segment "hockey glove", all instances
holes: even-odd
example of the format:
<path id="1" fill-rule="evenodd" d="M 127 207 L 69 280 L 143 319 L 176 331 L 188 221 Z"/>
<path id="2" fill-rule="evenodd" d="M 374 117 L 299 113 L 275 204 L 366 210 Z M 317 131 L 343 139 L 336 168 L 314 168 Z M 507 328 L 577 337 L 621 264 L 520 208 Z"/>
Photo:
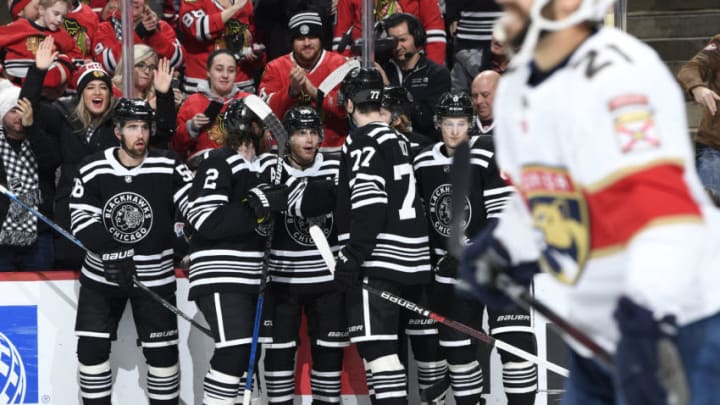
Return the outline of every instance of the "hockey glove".
<path id="1" fill-rule="evenodd" d="M 676 345 L 677 327 L 674 316 L 667 316 L 656 322 L 651 311 L 635 303 L 624 295 L 620 299 L 614 314 L 621 336 L 616 349 L 615 360 L 616 371 L 626 403 L 636 405 L 675 404 L 688 404 L 689 392 L 682 362 Z"/>
<path id="2" fill-rule="evenodd" d="M 459 274 L 462 282 L 456 285 L 459 294 L 466 296 L 472 296 L 480 300 L 489 307 L 495 309 L 501 309 L 515 306 L 512 300 L 502 291 L 502 287 L 499 282 L 499 275 L 503 273 L 508 276 L 515 282 L 523 286 L 530 286 L 534 276 L 539 270 L 539 266 L 534 262 L 522 263 L 518 265 L 512 265 L 509 254 L 499 241 L 493 238 L 494 225 L 485 228 L 472 242 L 465 250 L 459 268 Z"/>
<path id="3" fill-rule="evenodd" d="M 134 251 L 132 248 L 121 247 L 115 250 L 106 252 L 101 255 L 101 259 L 103 263 L 105 277 L 107 281 L 118 284 L 120 287 L 127 288 L 131 287 L 133 283 L 133 277 L 136 273 L 136 266 L 133 259 Z"/>
<path id="4" fill-rule="evenodd" d="M 458 260 L 449 254 L 447 254 L 440 258 L 435 267 L 435 271 L 438 276 L 445 278 L 456 279 L 457 278 Z"/>
<path id="5" fill-rule="evenodd" d="M 248 191 L 247 201 L 248 205 L 254 210 L 258 223 L 264 222 L 272 212 L 279 212 L 287 209 L 288 199 L 288 188 L 286 184 L 274 185 L 262 183 Z"/>
<path id="6" fill-rule="evenodd" d="M 360 264 L 352 255 L 348 254 L 341 250 L 338 254 L 334 277 L 335 280 L 341 290 L 345 291 L 351 289 L 360 285 L 361 281 L 361 273 Z"/>

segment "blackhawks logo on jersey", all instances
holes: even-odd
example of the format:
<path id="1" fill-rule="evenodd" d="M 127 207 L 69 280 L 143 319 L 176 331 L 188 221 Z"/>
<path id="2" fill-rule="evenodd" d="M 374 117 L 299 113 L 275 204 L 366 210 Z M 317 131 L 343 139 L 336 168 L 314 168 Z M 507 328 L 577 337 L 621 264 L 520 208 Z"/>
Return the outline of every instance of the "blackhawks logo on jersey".
<path id="1" fill-rule="evenodd" d="M 215 42 L 215 49 L 228 49 L 238 58 L 242 53 L 242 49 L 250 46 L 250 40 L 251 36 L 248 25 L 242 23 L 235 19 L 231 19 L 226 23 L 222 34 Z"/>
<path id="2" fill-rule="evenodd" d="M 70 18 L 66 18 L 63 23 L 66 30 L 70 35 L 74 38 L 77 45 L 83 55 L 86 55 L 89 49 L 90 45 L 90 41 L 87 35 L 85 30 L 76 19 Z"/>
<path id="3" fill-rule="evenodd" d="M 153 219 L 153 213 L 152 208 L 147 200 L 142 196 L 138 194 L 130 192 L 123 192 L 110 197 L 103 208 L 102 216 L 105 227 L 112 235 L 116 241 L 124 243 L 135 243 L 140 241 L 148 235 L 152 227 Z"/>
<path id="4" fill-rule="evenodd" d="M 318 225 L 323 231 L 325 237 L 329 237 L 333 224 L 333 215 L 329 214 L 322 216 L 306 218 L 288 215 L 286 213 L 285 218 L 285 227 L 288 234 L 297 244 L 304 246 L 316 246 L 309 232 L 309 228 L 313 225 Z"/>
<path id="5" fill-rule="evenodd" d="M 442 184 L 435 189 L 431 195 L 428 203 L 431 223 L 436 232 L 445 237 L 449 237 L 450 234 L 452 210 L 452 186 L 449 184 Z M 468 226 L 472 217 L 472 209 L 467 195 L 465 198 L 464 210 L 465 214 L 462 225 L 464 230 Z"/>
<path id="6" fill-rule="evenodd" d="M 540 263 L 541 267 L 564 283 L 573 284 L 577 282 L 589 257 L 590 247 L 589 221 L 586 201 L 581 191 L 577 188 L 566 170 L 557 168 L 532 166 L 523 168 L 522 179 L 522 193 L 528 202 L 535 228 L 539 235 L 538 239 L 542 241 Z"/>

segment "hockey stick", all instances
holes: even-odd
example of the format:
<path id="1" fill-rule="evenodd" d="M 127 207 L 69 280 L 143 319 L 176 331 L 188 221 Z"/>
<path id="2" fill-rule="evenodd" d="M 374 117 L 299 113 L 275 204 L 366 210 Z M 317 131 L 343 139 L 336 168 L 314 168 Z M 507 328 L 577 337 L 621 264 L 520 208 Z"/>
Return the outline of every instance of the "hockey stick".
<path id="1" fill-rule="evenodd" d="M 324 97 L 343 81 L 349 72 L 354 69 L 360 67 L 360 62 L 356 59 L 349 59 L 344 64 L 339 66 L 324 79 L 317 88 L 316 103 L 316 110 L 320 115 L 324 98 Z"/>
<path id="2" fill-rule="evenodd" d="M 12 200 L 44 222 L 54 230 L 67 239 L 82 249 L 87 253 L 92 253 L 74 236 L 38 211 L 24 203 L 18 196 L 11 192 L 5 187 L 0 184 L 0 192 Z M 213 338 L 212 332 L 207 328 L 197 322 L 174 305 L 166 300 L 143 283 L 134 275 L 133 282 L 137 287 L 144 291 L 163 306 L 178 316 L 186 320 L 192 325 L 209 337 Z"/>
<path id="3" fill-rule="evenodd" d="M 612 368 L 612 356 L 587 335 L 572 325 L 546 305 L 532 296 L 528 289 L 518 284 L 509 276 L 501 271 L 496 275 L 495 286 L 509 297 L 517 304 L 528 312 L 533 309 L 550 321 L 550 325 L 562 335 L 568 335 L 591 351 L 595 357 L 607 367 Z M 471 170 L 469 144 L 465 141 L 456 149 L 451 166 L 451 180 L 452 192 L 451 211 L 452 215 L 450 237 L 448 241 L 448 250 L 457 260 L 461 258 L 464 247 L 462 239 L 464 235 L 461 217 L 464 211 L 464 204 L 470 185 Z"/>
<path id="4" fill-rule="evenodd" d="M 494 338 L 463 323 L 449 319 L 443 316 L 396 295 L 389 292 L 380 290 L 365 283 L 361 283 L 362 288 L 375 295 L 422 316 L 430 319 L 475 338 L 487 344 L 491 347 L 496 347 L 499 349 L 523 359 L 545 367 L 559 375 L 566 377 L 569 375 L 568 370 L 555 364 L 516 347 Z M 331 273 L 335 270 L 336 261 L 323 232 L 318 226 L 312 225 L 309 230 L 311 236 L 328 268 L 330 269 Z"/>
<path id="5" fill-rule="evenodd" d="M 251 342 L 251 349 L 246 381 L 243 396 L 243 405 L 249 405 L 251 399 L 255 361 L 257 354 L 257 349 L 259 337 L 259 332 L 262 316 L 262 311 L 264 303 L 264 295 L 269 264 L 269 260 L 272 243 L 274 224 L 272 216 L 268 226 L 268 234 L 265 241 L 260 283 L 253 329 L 253 334 Z M 288 138 L 287 132 L 280 121 L 273 113 L 269 106 L 260 98 L 254 95 L 250 95 L 244 98 L 247 107 L 261 119 L 266 129 L 270 130 L 277 143 L 278 153 L 274 176 L 272 179 L 273 184 L 278 185 L 281 183 L 283 163 L 283 158 Z"/>

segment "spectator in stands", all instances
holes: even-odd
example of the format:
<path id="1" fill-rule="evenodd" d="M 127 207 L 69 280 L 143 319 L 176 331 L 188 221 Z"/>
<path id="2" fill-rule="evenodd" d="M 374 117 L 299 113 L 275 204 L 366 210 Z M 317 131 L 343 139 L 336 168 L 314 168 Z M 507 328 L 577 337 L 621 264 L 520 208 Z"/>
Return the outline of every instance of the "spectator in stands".
<path id="1" fill-rule="evenodd" d="M 500 74 L 491 70 L 487 70 L 479 73 L 473 80 L 471 87 L 471 99 L 475 115 L 472 125 L 471 135 L 492 135 L 494 130 L 494 123 L 493 108 L 494 98 L 500 77 Z"/>
<path id="2" fill-rule="evenodd" d="M 495 20 L 500 17 L 502 13 L 501 8 L 494 0 L 446 0 L 446 19 L 448 23 L 448 30 L 450 35 L 454 40 L 455 52 L 465 49 L 476 49 L 483 50 L 489 48 L 494 24 Z"/>
<path id="3" fill-rule="evenodd" d="M 429 59 L 421 49 L 424 47 L 426 39 L 425 31 L 417 18 L 409 14 L 403 13 L 396 13 L 385 19 L 385 26 L 387 34 L 397 39 L 397 45 L 389 62 L 385 63 L 380 70 L 386 85 L 404 86 L 412 95 L 414 100 L 414 109 L 410 114 L 413 130 L 433 139 L 438 139 L 438 134 L 433 121 L 434 113 L 433 109 L 440 95 L 449 91 L 451 86 L 450 73 L 447 68 Z"/>
<path id="4" fill-rule="evenodd" d="M 167 22 L 160 20 L 156 14 L 141 0 L 131 0 L 134 31 L 133 44 L 146 44 L 155 50 L 160 57 L 167 58 L 174 69 L 184 65 L 184 50 L 177 38 L 175 31 Z M 108 21 L 101 22 L 96 33 L 93 37 L 93 48 L 96 60 L 101 63 L 105 71 L 114 73 L 122 53 L 122 33 L 120 12 L 112 15 Z"/>
<path id="5" fill-rule="evenodd" d="M 235 59 L 231 51 L 223 48 L 213 51 L 210 55 L 207 62 L 207 84 L 200 87 L 202 91 L 190 95 L 183 103 L 177 115 L 176 124 L 176 133 L 172 140 L 172 148 L 184 159 L 189 159 L 198 153 L 223 146 L 225 142 L 225 133 L 222 129 L 220 117 L 228 105 L 232 100 L 245 97 L 250 94 L 239 90 L 234 84 L 237 73 L 237 67 Z"/>
<path id="6" fill-rule="evenodd" d="M 375 0 L 375 20 L 380 21 L 396 13 L 407 13 L 416 17 L 426 34 L 427 40 L 423 42 L 422 46 L 428 58 L 441 65 L 445 65 L 446 41 L 445 25 L 438 0 Z M 338 51 L 348 56 L 350 55 L 350 46 L 339 49 L 340 45 L 352 42 L 362 37 L 361 18 L 363 0 L 338 0 L 337 11 L 337 20 L 334 31 L 333 44 L 333 50 Z"/>
<path id="7" fill-rule="evenodd" d="M 451 71 L 451 86 L 454 92 L 469 92 L 471 82 L 478 73 L 487 70 L 491 70 L 500 73 L 504 72 L 509 62 L 504 44 L 493 37 L 488 48 L 468 48 L 458 51 L 455 55 L 455 62 Z"/>
<path id="8" fill-rule="evenodd" d="M 288 23 L 292 40 L 292 52 L 271 61 L 266 67 L 261 82 L 259 92 L 273 110 L 276 116 L 283 117 L 288 109 L 295 105 L 310 105 L 316 102 L 317 88 L 326 77 L 347 60 L 336 52 L 323 50 L 320 38 L 323 31 L 321 16 L 315 11 L 305 11 L 295 14 Z M 345 111 L 336 98 L 340 86 L 325 96 L 323 102 L 323 118 L 325 129 L 325 134 L 320 151 L 328 152 L 340 149 L 347 134 L 348 126 Z"/>
<path id="9" fill-rule="evenodd" d="M 25 18 L 21 18 L 7 25 L 0 26 L 0 48 L 4 53 L 2 62 L 5 76 L 13 80 L 16 84 L 20 84 L 22 79 L 26 76 L 28 68 L 33 65 L 35 52 L 41 40 L 48 35 L 54 37 L 54 43 L 57 51 L 61 54 L 65 55 L 74 60 L 82 57 L 73 39 L 63 28 L 63 19 L 68 10 L 69 0 L 40 0 L 38 18 L 32 21 Z"/>
<path id="10" fill-rule="evenodd" d="M 194 1 L 183 1 L 180 11 L 180 31 L 182 32 L 187 53 L 187 60 L 184 81 L 184 90 L 189 93 L 207 92 L 207 67 L 208 55 L 219 49 L 228 49 L 237 62 L 234 85 L 244 91 L 255 93 L 255 71 L 261 68 L 264 61 L 264 46 L 255 42 L 255 26 L 253 18 L 253 2 L 248 0 L 196 0 Z"/>
<path id="11" fill-rule="evenodd" d="M 32 103 L 26 98 L 18 99 L 21 88 L 11 85 L 4 85 L 0 91 L 0 182 L 26 204 L 46 215 L 52 217 L 52 197 L 54 193 L 54 173 L 59 161 L 53 157 L 52 144 L 46 140 L 47 136 L 34 121 Z M 5 197 L 0 197 L 0 271 L 33 270 L 52 270 L 53 258 L 53 245 L 52 232 L 47 225 L 17 203 Z"/>
<path id="12" fill-rule="evenodd" d="M 300 11 L 315 11 L 321 16 L 323 29 L 320 37 L 323 49 L 331 49 L 334 23 L 334 17 L 337 7 L 337 0 L 309 0 L 305 1 L 291 0 L 263 0 L 255 3 L 255 23 L 258 40 L 266 46 L 267 60 L 271 61 L 290 52 L 292 47 L 288 39 L 291 35 L 288 25 L 291 16 Z"/>
<path id="13" fill-rule="evenodd" d="M 85 3 L 79 0 L 72 0 L 71 4 L 72 8 L 68 11 L 63 23 L 65 30 L 73 37 L 83 59 L 81 63 L 92 61 L 94 57 L 92 37 L 97 31 L 100 22 L 97 14 Z"/>
<path id="14" fill-rule="evenodd" d="M 153 84 L 156 70 L 160 68 L 160 61 L 156 52 L 148 46 L 143 44 L 138 44 L 133 46 L 134 52 L 134 77 L 135 93 L 133 97 L 145 99 L 156 112 L 157 110 L 157 102 Z M 123 59 L 121 59 L 112 80 L 115 87 L 122 88 L 123 84 Z M 172 89 L 176 110 L 184 98 L 183 93 L 177 88 Z M 175 118 L 172 121 L 172 128 L 162 129 L 164 131 L 175 132 Z M 166 58 L 164 67 L 170 68 L 168 67 Z"/>
<path id="15" fill-rule="evenodd" d="M 720 101 L 720 53 L 720 33 L 711 39 L 703 49 L 699 52 L 686 64 L 679 71 L 678 78 L 683 87 L 693 99 L 703 107 L 703 116 L 694 140 L 696 148 L 696 165 L 700 179 L 704 186 L 716 196 L 720 196 L 720 122 L 718 108 L 718 101 Z"/>
<path id="16" fill-rule="evenodd" d="M 34 20 L 38 18 L 39 14 L 39 0 L 12 0 L 8 2 L 8 6 L 10 13 L 11 18 L 13 21 L 21 18 L 25 18 L 30 20 Z"/>

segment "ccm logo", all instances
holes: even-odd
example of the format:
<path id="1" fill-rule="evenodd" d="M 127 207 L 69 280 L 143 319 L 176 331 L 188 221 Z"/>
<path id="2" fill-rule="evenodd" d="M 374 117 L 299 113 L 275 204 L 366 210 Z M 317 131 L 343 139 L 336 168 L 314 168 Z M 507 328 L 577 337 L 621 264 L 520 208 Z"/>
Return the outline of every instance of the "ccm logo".
<path id="1" fill-rule="evenodd" d="M 125 251 L 120 252 L 106 253 L 102 255 L 101 259 L 104 261 L 108 261 L 124 259 L 132 257 L 134 254 L 134 249 L 130 249 Z"/>

